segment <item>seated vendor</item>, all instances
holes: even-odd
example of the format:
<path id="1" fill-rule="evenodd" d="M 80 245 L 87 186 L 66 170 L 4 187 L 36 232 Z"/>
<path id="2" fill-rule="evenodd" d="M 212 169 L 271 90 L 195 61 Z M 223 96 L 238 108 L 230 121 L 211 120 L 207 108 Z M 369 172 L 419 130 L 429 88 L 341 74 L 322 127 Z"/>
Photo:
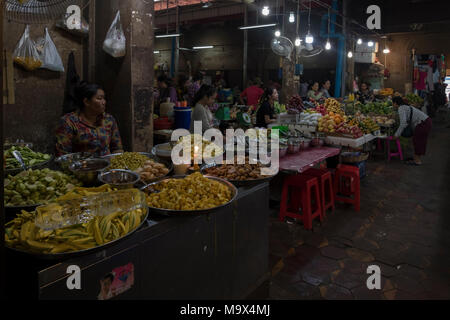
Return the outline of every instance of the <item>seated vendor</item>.
<path id="1" fill-rule="evenodd" d="M 257 111 L 256 116 L 256 127 L 261 128 L 267 128 L 269 124 L 277 123 L 277 119 L 275 117 L 274 105 L 276 101 L 278 101 L 279 96 L 277 90 L 273 88 L 266 88 L 260 100 L 260 106 Z"/>
<path id="2" fill-rule="evenodd" d="M 194 131 L 194 121 L 201 121 L 202 125 L 202 131 L 204 132 L 209 129 L 214 127 L 214 116 L 208 107 L 213 104 L 217 97 L 217 91 L 214 87 L 207 85 L 202 85 L 196 94 L 193 102 L 195 107 L 193 109 L 191 119 L 190 132 L 193 133 Z"/>
<path id="3" fill-rule="evenodd" d="M 76 97 L 79 109 L 62 117 L 56 132 L 56 153 L 58 157 L 65 154 L 80 152 L 87 152 L 91 153 L 95 156 L 102 156 L 114 153 L 123 152 L 122 144 L 118 126 L 116 121 L 113 116 L 105 112 L 106 103 L 104 90 L 99 85 L 82 82 L 76 89 Z"/>

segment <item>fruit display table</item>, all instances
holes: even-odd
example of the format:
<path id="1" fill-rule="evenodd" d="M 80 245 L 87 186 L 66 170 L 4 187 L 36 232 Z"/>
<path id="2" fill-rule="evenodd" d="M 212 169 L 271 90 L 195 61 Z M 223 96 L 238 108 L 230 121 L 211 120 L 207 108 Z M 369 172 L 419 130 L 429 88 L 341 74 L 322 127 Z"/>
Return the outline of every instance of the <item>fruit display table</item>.
<path id="1" fill-rule="evenodd" d="M 289 155 L 285 157 L 280 159 L 280 171 L 285 171 L 290 172 L 301 173 L 325 160 L 332 157 L 339 155 L 340 151 L 340 148 L 322 147 L 316 148 L 310 148 L 295 154 Z"/>
<path id="2" fill-rule="evenodd" d="M 377 137 L 371 134 L 367 134 L 359 138 L 355 139 L 343 137 L 327 136 L 325 139 L 325 143 L 329 145 L 337 146 L 341 146 L 353 148 L 357 148 L 362 146 L 367 143 L 377 138 Z"/>

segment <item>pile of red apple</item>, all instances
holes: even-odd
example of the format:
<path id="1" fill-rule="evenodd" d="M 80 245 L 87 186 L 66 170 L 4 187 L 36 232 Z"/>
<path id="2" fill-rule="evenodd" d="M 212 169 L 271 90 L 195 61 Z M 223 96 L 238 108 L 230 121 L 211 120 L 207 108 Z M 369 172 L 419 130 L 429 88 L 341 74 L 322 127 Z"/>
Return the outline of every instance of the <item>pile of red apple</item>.
<path id="1" fill-rule="evenodd" d="M 324 116 L 328 113 L 326 108 L 325 108 L 324 104 L 320 104 L 322 105 L 318 105 L 315 109 L 316 112 L 322 114 Z"/>

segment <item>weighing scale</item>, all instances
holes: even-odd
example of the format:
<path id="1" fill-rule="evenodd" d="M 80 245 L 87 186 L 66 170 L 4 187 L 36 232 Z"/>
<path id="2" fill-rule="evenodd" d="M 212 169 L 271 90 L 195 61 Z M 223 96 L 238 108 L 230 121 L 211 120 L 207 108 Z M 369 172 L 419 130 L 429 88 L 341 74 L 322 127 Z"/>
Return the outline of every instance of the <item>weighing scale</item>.
<path id="1" fill-rule="evenodd" d="M 229 121 L 231 120 L 230 113 L 230 107 L 231 103 L 218 103 L 219 107 L 216 112 L 215 115 L 215 116 L 218 120 L 225 121 Z"/>

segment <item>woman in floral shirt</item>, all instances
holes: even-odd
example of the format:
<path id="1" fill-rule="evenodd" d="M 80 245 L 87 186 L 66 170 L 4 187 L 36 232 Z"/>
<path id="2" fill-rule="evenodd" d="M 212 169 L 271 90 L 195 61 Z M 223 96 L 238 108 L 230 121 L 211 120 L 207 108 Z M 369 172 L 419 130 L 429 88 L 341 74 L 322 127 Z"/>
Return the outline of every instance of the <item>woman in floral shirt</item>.
<path id="1" fill-rule="evenodd" d="M 123 152 L 121 139 L 117 123 L 113 116 L 105 112 L 106 103 L 104 90 L 99 86 L 95 84 L 81 83 L 76 92 L 79 110 L 65 115 L 61 118 L 59 125 L 56 131 L 56 152 L 57 156 L 78 152 L 88 152 L 96 156 L 101 156 L 119 152 Z"/>

